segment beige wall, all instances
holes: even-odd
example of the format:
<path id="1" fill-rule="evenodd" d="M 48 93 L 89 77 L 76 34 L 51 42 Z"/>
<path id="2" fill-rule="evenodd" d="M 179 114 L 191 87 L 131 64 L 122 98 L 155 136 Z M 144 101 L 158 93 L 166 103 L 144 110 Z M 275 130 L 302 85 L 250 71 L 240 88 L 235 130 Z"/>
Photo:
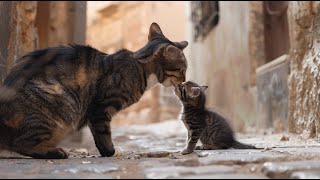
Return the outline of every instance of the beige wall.
<path id="1" fill-rule="evenodd" d="M 245 130 L 246 127 L 254 123 L 256 119 L 256 95 L 255 88 L 250 86 L 250 69 L 251 67 L 249 55 L 249 2 L 224 2 L 220 1 L 220 19 L 218 24 L 203 41 L 197 42 L 191 41 L 189 49 L 190 49 L 189 67 L 187 75 L 189 80 L 193 80 L 201 84 L 206 84 L 210 87 L 207 91 L 207 103 L 208 107 L 217 109 L 230 118 L 233 125 L 237 131 Z M 189 34 L 189 40 L 192 40 L 192 30 Z"/>

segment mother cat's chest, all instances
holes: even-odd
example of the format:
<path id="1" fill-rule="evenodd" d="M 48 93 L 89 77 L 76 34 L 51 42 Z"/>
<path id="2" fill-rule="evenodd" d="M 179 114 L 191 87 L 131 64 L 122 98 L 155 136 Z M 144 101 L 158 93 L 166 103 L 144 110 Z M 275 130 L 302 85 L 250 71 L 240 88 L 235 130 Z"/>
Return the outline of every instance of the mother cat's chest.
<path id="1" fill-rule="evenodd" d="M 112 73 L 107 76 L 105 76 L 100 85 L 98 91 L 98 95 L 99 103 L 105 108 L 105 112 L 112 116 L 119 111 L 126 108 L 139 101 L 146 89 L 147 85 L 147 79 L 145 74 L 142 69 L 139 68 L 133 69 L 129 67 L 125 67 Z"/>

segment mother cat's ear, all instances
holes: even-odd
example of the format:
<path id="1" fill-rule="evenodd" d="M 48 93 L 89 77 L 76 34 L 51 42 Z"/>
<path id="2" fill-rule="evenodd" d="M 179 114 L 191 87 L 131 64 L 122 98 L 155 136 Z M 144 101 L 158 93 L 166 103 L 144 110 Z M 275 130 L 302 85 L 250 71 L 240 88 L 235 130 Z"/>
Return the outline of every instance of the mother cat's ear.
<path id="1" fill-rule="evenodd" d="M 176 46 L 180 49 L 182 50 L 188 46 L 188 42 L 186 41 L 182 41 L 180 42 L 174 42 L 175 46 Z"/>
<path id="2" fill-rule="evenodd" d="M 168 45 L 170 46 L 167 46 L 164 52 L 164 56 L 169 60 L 175 60 L 180 56 L 181 50 L 178 48 L 172 45 Z"/>
<path id="3" fill-rule="evenodd" d="M 149 31 L 148 40 L 150 40 L 154 37 L 159 36 L 164 36 L 159 25 L 157 23 L 153 22 L 150 26 Z"/>

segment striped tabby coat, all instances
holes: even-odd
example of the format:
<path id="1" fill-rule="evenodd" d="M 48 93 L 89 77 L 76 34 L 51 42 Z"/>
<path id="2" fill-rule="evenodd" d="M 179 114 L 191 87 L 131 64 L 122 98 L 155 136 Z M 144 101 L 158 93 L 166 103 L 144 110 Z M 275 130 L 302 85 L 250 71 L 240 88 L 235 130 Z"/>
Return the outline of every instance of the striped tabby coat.
<path id="1" fill-rule="evenodd" d="M 192 153 L 194 149 L 200 150 L 204 150 L 225 149 L 229 148 L 242 149 L 255 149 L 255 147 L 238 142 L 234 137 L 234 133 L 224 117 L 216 112 L 205 109 L 206 97 L 204 93 L 208 86 L 200 86 L 192 81 L 188 81 L 180 85 L 175 85 L 175 93 L 180 99 L 183 106 L 183 110 L 181 118 L 185 125 L 188 131 L 187 146 L 180 152 L 183 154 L 187 154 Z M 202 145 L 196 147 L 196 144 L 200 138 Z"/>
<path id="2" fill-rule="evenodd" d="M 108 55 L 88 46 L 77 45 L 53 47 L 32 52 L 23 56 L 13 68 L 0 89 L 0 147 L 34 158 L 51 158 L 56 159 L 67 158 L 68 154 L 62 149 L 55 146 L 70 133 L 83 127 L 89 125 L 95 141 L 96 146 L 102 156 L 112 156 L 115 152 L 111 136 L 110 123 L 113 115 L 119 111 L 137 102 L 147 89 L 158 82 L 165 86 L 169 86 L 182 83 L 185 79 L 185 72 L 187 68 L 187 63 L 182 50 L 189 44 L 185 41 L 181 42 L 172 42 L 163 35 L 158 24 L 154 23 L 150 26 L 147 44 L 137 52 L 131 52 L 127 50 L 121 50 L 113 54 Z M 155 79 L 155 83 L 149 80 Z"/>

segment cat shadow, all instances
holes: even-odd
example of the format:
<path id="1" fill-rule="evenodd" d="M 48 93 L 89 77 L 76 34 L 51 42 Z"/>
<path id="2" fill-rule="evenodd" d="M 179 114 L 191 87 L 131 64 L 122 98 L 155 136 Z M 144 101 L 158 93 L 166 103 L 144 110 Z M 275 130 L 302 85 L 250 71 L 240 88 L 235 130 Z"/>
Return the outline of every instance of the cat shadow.
<path id="1" fill-rule="evenodd" d="M 29 157 L 22 157 L 8 156 L 10 157 L 7 156 L 3 157 L 5 156 L 0 156 L 0 159 L 33 159 Z"/>

